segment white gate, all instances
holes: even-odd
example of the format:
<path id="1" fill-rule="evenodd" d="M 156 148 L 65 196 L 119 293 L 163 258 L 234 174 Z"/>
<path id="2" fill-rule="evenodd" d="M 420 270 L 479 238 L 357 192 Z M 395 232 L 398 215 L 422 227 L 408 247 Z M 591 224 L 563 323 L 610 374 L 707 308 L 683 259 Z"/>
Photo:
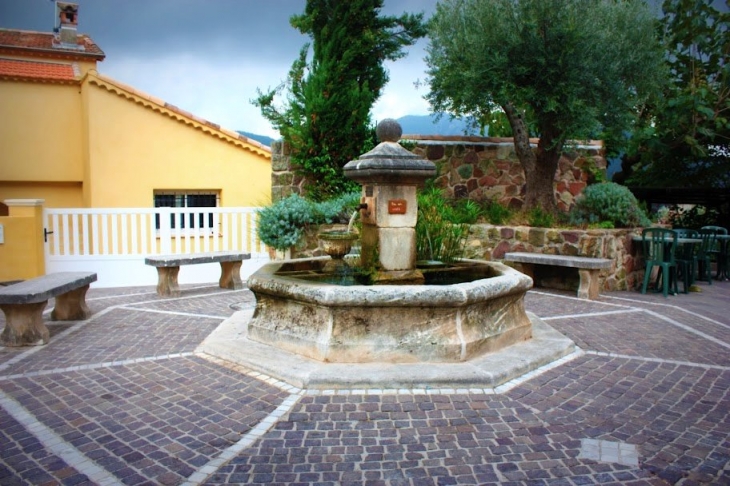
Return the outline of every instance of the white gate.
<path id="1" fill-rule="evenodd" d="M 92 271 L 97 273 L 98 279 L 95 286 L 106 287 L 154 285 L 158 282 L 156 268 L 143 264 L 146 256 L 160 254 L 182 254 L 215 251 L 236 251 L 249 252 L 252 258 L 243 262 L 240 275 L 244 280 L 269 259 L 267 249 L 258 239 L 256 229 L 256 208 L 113 208 L 91 209 L 44 209 L 45 260 L 47 273 L 63 271 Z M 179 273 L 179 283 L 201 283 L 216 282 L 220 276 L 220 265 L 215 263 L 185 266 Z"/>

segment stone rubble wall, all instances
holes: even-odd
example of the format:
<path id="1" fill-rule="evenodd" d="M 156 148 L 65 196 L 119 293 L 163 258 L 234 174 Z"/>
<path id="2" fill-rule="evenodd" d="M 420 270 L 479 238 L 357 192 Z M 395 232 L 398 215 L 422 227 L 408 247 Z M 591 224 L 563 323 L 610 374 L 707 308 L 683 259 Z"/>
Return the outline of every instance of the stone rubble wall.
<path id="1" fill-rule="evenodd" d="M 644 268 L 638 252 L 638 245 L 632 241 L 631 235 L 636 229 L 617 229 L 613 230 L 599 229 L 582 230 L 576 229 L 540 228 L 525 226 L 497 226 L 486 224 L 472 224 L 466 246 L 466 258 L 502 261 L 506 252 L 527 252 L 548 254 L 605 258 L 613 260 L 615 264 L 609 269 L 600 272 L 600 291 L 629 290 L 637 288 L 643 277 Z"/>
<path id="2" fill-rule="evenodd" d="M 405 135 L 403 139 L 415 144 L 414 153 L 436 164 L 438 172 L 436 184 L 444 189 L 449 197 L 493 201 L 512 209 L 519 209 L 523 206 L 525 191 L 525 174 L 515 152 L 513 140 L 509 138 L 454 136 L 429 136 Z M 599 171 L 605 176 L 607 163 L 603 155 L 603 142 L 592 141 L 569 148 L 563 153 L 554 179 L 556 200 L 560 210 L 567 211 L 572 207 L 576 198 Z M 539 139 L 531 139 L 535 148 Z"/>
<path id="3" fill-rule="evenodd" d="M 294 193 L 303 195 L 304 189 L 304 178 L 296 174 L 296 168 L 291 160 L 289 145 L 280 140 L 272 142 L 271 147 L 272 157 L 271 161 L 272 179 L 271 199 L 273 203 L 285 198 Z"/>
<path id="4" fill-rule="evenodd" d="M 493 261 L 502 261 L 506 252 L 528 252 L 546 254 L 593 257 L 610 259 L 614 261 L 614 266 L 600 272 L 600 291 L 631 290 L 639 288 L 644 275 L 644 264 L 639 252 L 639 245 L 632 241 L 631 237 L 638 229 L 593 229 L 587 230 L 551 228 L 540 228 L 525 226 L 496 226 L 488 224 L 476 224 L 471 226 L 466 245 L 465 258 Z M 343 229 L 337 225 L 326 225 L 321 228 L 308 228 L 302 242 L 291 250 L 291 258 L 302 258 L 325 255 L 318 245 L 316 235 L 319 230 Z"/>
<path id="5" fill-rule="evenodd" d="M 524 171 L 515 153 L 513 141 L 509 138 L 405 135 L 402 140 L 405 146 L 410 147 L 412 152 L 436 164 L 438 172 L 436 184 L 444 189 L 447 195 L 454 198 L 467 198 L 475 200 L 491 200 L 513 209 L 520 209 L 524 203 L 525 181 Z M 593 141 L 567 148 L 561 158 L 555 177 L 555 194 L 559 209 L 566 211 L 573 206 L 575 199 L 592 180 L 596 173 L 602 172 L 605 177 L 606 160 L 603 156 L 603 144 L 599 141 Z M 278 141 L 272 144 L 272 201 L 276 201 L 294 193 L 303 194 L 305 180 L 295 172 L 287 145 Z M 538 139 L 531 139 L 535 147 Z"/>

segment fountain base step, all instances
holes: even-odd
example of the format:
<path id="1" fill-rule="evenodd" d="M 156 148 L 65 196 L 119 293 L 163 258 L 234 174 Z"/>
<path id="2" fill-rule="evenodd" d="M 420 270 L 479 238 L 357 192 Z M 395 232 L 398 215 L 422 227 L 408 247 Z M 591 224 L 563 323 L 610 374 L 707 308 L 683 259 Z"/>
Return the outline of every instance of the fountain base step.
<path id="1" fill-rule="evenodd" d="M 535 315 L 528 313 L 532 326 L 533 338 L 464 362 L 446 363 L 326 363 L 290 353 L 275 347 L 247 339 L 247 326 L 254 313 L 252 309 L 237 312 L 218 327 L 199 347 L 196 351 L 238 364 L 303 389 L 360 389 L 489 388 L 493 389 L 571 354 L 577 349 L 573 341 L 556 331 Z"/>

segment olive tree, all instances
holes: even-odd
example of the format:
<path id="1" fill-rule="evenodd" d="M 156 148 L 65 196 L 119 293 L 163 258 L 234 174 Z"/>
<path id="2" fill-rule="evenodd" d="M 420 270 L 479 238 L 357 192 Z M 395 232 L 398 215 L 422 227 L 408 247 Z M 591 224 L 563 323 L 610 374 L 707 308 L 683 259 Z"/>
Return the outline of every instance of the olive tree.
<path id="1" fill-rule="evenodd" d="M 553 181 L 566 142 L 600 136 L 608 132 L 614 133 L 629 124 L 631 115 L 664 76 L 661 45 L 656 35 L 656 19 L 643 0 L 442 0 L 429 24 L 429 44 L 427 48 L 428 81 L 430 88 L 427 98 L 435 111 L 482 119 L 494 109 L 501 108 L 505 113 L 512 129 L 516 153 L 524 169 L 526 180 L 525 208 L 541 207 L 552 212 L 556 211 Z M 536 150 L 529 145 L 528 121 L 533 122 L 540 137 Z"/>

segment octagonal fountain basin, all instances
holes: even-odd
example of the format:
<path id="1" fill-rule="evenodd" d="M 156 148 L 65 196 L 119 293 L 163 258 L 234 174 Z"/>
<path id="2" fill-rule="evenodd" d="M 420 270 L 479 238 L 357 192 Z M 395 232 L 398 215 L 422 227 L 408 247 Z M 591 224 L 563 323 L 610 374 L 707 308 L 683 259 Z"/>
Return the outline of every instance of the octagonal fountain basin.
<path id="1" fill-rule="evenodd" d="M 524 308 L 524 295 L 533 284 L 529 277 L 500 263 L 464 259 L 450 268 L 424 271 L 427 283 L 423 285 L 358 285 L 351 281 L 349 286 L 332 283 L 342 277 L 323 272 L 329 257 L 268 263 L 249 278 L 248 287 L 256 296 L 256 308 L 247 330 L 248 339 L 321 362 L 346 363 L 452 363 L 461 362 L 530 339 L 532 335 L 532 326 Z"/>

